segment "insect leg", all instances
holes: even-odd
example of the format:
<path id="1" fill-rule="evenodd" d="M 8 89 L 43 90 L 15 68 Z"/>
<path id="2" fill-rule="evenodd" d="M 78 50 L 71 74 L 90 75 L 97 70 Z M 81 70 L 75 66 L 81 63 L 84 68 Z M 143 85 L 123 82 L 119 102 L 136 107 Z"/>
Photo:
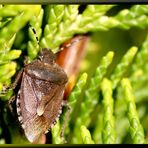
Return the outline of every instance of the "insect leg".
<path id="1" fill-rule="evenodd" d="M 26 56 L 25 55 L 24 65 L 27 66 L 30 62 L 29 58 Z"/>
<path id="2" fill-rule="evenodd" d="M 3 83 L 3 87 L 0 93 L 0 97 L 5 96 L 5 95 L 9 89 L 9 87 L 4 84 Z"/>
<path id="3" fill-rule="evenodd" d="M 64 122 L 61 132 L 60 136 L 63 137 L 64 137 L 64 134 L 66 126 L 68 122 L 71 111 L 72 110 L 70 106 L 65 99 L 64 101 L 63 99 L 63 104 L 61 104 L 67 108 L 67 112 L 66 113 Z"/>
<path id="4" fill-rule="evenodd" d="M 16 112 L 15 108 L 16 104 L 16 96 L 12 96 L 9 100 L 8 102 L 8 106 L 10 110 L 10 111 L 14 117 L 15 117 L 17 113 Z"/>
<path id="5" fill-rule="evenodd" d="M 17 97 L 16 96 L 12 96 L 9 100 L 8 102 L 8 106 L 10 110 L 10 111 L 13 115 L 14 116 L 17 114 L 16 109 L 15 111 L 16 105 L 16 99 Z M 10 88 L 7 89 L 10 90 L 14 90 L 16 88 L 18 84 L 21 80 L 23 72 L 23 70 L 19 71 L 19 73 L 17 75 L 16 79 L 15 80 L 10 87 Z"/>
<path id="6" fill-rule="evenodd" d="M 23 70 L 20 70 L 16 77 L 15 81 L 12 83 L 11 89 L 15 89 L 16 88 L 18 84 L 21 80 L 23 72 Z"/>
<path id="7" fill-rule="evenodd" d="M 0 92 L 0 96 L 2 96 L 6 94 L 9 90 L 14 90 L 16 88 L 22 77 L 23 70 L 20 70 L 22 71 L 18 71 L 20 72 L 18 73 L 16 78 L 14 82 L 13 82 L 11 86 L 4 86 L 4 89 Z"/>

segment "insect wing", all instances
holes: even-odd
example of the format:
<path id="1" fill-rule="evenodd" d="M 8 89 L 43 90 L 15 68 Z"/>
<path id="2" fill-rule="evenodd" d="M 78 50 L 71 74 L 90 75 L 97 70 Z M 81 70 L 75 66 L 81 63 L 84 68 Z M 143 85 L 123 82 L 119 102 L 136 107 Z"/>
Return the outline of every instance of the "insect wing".
<path id="1" fill-rule="evenodd" d="M 25 122 L 27 120 L 32 116 L 36 114 L 37 103 L 37 99 L 34 92 L 33 88 L 31 84 L 31 78 L 24 73 L 23 74 L 21 86 L 21 88 L 18 94 L 17 99 L 17 112 L 19 117 L 22 118 L 21 121 L 21 122 Z"/>
<path id="2" fill-rule="evenodd" d="M 60 85 L 54 84 L 50 82 L 44 81 L 38 79 L 34 79 L 24 73 L 22 79 L 21 90 L 18 94 L 17 101 L 17 108 L 18 118 L 21 123 L 27 138 L 30 142 L 34 142 L 36 140 L 50 128 L 55 122 L 59 117 L 59 115 L 61 112 L 62 99 L 63 97 L 64 85 Z M 44 110 L 44 112 L 42 116 L 38 116 L 37 111 L 38 106 L 40 105 L 43 104 Z"/>

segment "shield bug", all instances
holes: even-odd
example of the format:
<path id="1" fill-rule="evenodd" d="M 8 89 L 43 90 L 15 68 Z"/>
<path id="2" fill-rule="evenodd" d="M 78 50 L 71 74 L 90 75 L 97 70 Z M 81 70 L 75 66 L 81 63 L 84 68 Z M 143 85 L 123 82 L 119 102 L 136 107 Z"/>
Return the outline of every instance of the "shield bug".
<path id="1" fill-rule="evenodd" d="M 50 50 L 44 49 L 43 49 L 40 54 L 38 59 L 35 60 L 31 63 L 26 65 L 20 75 L 19 78 L 21 78 L 21 85 L 17 95 L 16 102 L 18 118 L 19 122 L 20 122 L 26 136 L 29 141 L 32 142 L 36 141 L 41 135 L 47 132 L 49 128 L 51 128 L 59 117 L 62 107 L 62 98 L 64 91 L 65 84 L 66 84 L 68 79 L 66 74 L 62 68 L 55 63 L 55 56 Z"/>
<path id="2" fill-rule="evenodd" d="M 21 79 L 21 83 L 16 99 L 16 107 L 19 123 L 20 121 L 21 127 L 22 127 L 27 138 L 30 142 L 34 142 L 39 140 L 38 139 L 50 129 L 51 129 L 56 122 L 56 121 L 59 117 L 62 111 L 62 107 L 63 97 L 65 86 L 68 81 L 68 75 L 69 77 L 68 69 L 64 68 L 64 69 L 59 66 L 56 62 L 56 56 L 48 49 L 42 49 L 40 53 L 38 58 L 31 63 L 25 65 L 23 69 L 18 75 L 14 84 L 13 86 L 14 88 Z M 65 44 L 61 48 L 61 50 L 71 47 L 72 45 L 73 44 L 84 38 L 82 37 L 80 38 L 78 37 L 73 40 L 72 41 Z"/>

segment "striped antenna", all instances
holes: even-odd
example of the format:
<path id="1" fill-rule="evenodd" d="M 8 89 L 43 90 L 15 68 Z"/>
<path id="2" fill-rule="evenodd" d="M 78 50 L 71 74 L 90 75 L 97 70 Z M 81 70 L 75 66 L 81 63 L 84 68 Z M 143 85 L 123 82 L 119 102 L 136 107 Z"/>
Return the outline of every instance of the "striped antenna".
<path id="1" fill-rule="evenodd" d="M 67 45 L 61 47 L 59 51 L 61 51 L 65 49 L 65 48 L 69 48 L 70 47 L 74 44 L 80 41 L 81 40 L 82 40 L 86 37 L 81 37 L 77 39 L 72 42 L 67 44 Z M 38 43 L 39 47 L 41 47 L 39 43 L 39 39 L 35 30 L 30 24 L 29 26 L 32 30 L 35 36 Z M 41 49 L 42 51 L 42 48 Z"/>

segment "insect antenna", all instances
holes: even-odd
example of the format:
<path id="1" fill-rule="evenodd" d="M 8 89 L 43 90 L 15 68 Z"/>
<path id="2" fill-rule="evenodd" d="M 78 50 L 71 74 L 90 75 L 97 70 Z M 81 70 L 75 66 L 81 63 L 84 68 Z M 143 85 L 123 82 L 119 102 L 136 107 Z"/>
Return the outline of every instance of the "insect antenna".
<path id="1" fill-rule="evenodd" d="M 65 48 L 69 48 L 70 47 L 76 43 L 86 38 L 86 36 L 77 36 L 77 39 L 74 40 L 70 42 L 65 45 L 62 45 L 59 49 L 59 51 L 61 51 L 65 49 Z M 39 46 L 41 52 L 42 48 L 43 49 L 40 44 L 39 39 L 36 32 L 34 28 L 29 24 L 29 26 L 32 30 L 36 38 L 36 40 Z"/>
<path id="2" fill-rule="evenodd" d="M 78 36 L 78 38 L 71 42 L 67 44 L 62 46 L 62 48 L 61 46 L 59 51 L 61 51 L 65 49 L 65 48 L 69 48 L 70 47 L 76 43 L 86 38 L 86 36 Z"/>
<path id="3" fill-rule="evenodd" d="M 35 28 L 31 25 L 29 23 L 29 26 L 32 30 L 33 34 L 34 33 L 37 43 L 39 47 L 39 51 L 41 51 L 43 49 L 40 44 L 38 35 L 37 34 Z"/>
<path id="4" fill-rule="evenodd" d="M 34 28 L 29 24 L 29 26 L 32 30 L 35 36 L 38 43 L 39 45 L 39 39 L 36 32 Z"/>

